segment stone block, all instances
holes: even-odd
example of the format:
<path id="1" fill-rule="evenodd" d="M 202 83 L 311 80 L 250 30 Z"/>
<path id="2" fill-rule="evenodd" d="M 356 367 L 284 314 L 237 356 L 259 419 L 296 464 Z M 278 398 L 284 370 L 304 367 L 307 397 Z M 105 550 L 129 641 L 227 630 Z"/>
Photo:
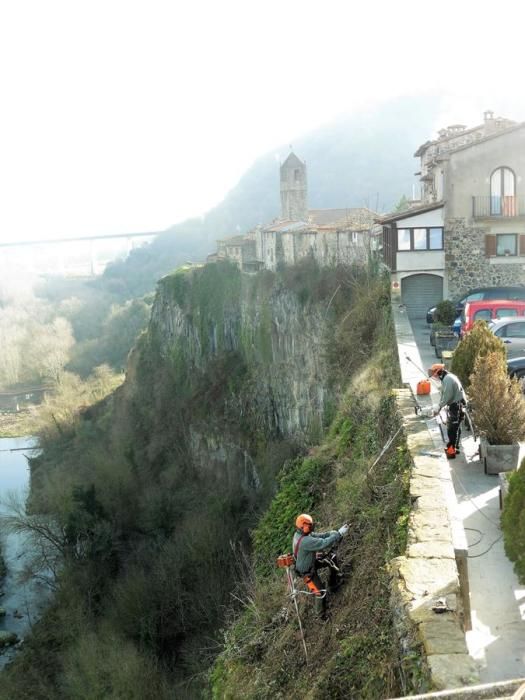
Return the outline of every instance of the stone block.
<path id="1" fill-rule="evenodd" d="M 459 583 L 456 564 L 454 560 L 446 559 L 415 559 L 399 558 L 398 570 L 408 592 L 415 597 L 432 596 L 436 597 L 459 592 Z"/>
<path id="2" fill-rule="evenodd" d="M 417 542 L 409 545 L 407 549 L 407 557 L 412 558 L 446 559 L 451 559 L 455 560 L 455 553 L 451 542 L 438 540 L 434 541 L 430 540 L 431 541 Z"/>
<path id="3" fill-rule="evenodd" d="M 429 665 L 434 690 L 441 690 L 453 688 L 459 688 L 466 685 L 473 685 L 479 682 L 479 674 L 477 665 L 471 657 L 467 654 L 435 654 L 428 657 L 427 661 Z"/>
<path id="4" fill-rule="evenodd" d="M 467 654 L 467 648 L 464 634 L 459 625 L 454 615 L 450 613 L 444 613 L 440 614 L 434 614 L 434 619 L 423 622 L 419 625 L 419 634 L 427 656 L 438 654 Z"/>

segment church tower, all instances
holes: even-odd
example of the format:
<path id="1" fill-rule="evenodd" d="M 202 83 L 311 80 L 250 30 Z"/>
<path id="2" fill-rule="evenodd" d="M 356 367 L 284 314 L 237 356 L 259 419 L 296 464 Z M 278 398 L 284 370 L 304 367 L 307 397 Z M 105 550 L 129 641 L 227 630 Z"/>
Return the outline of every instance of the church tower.
<path id="1" fill-rule="evenodd" d="M 281 217 L 283 220 L 304 221 L 308 221 L 307 187 L 306 164 L 299 159 L 292 151 L 280 168 Z"/>

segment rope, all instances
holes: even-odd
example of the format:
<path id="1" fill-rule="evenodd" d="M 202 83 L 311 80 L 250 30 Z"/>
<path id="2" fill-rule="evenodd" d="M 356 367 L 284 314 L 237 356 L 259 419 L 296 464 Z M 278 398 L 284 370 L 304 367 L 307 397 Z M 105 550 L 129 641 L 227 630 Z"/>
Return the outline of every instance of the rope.
<path id="1" fill-rule="evenodd" d="M 393 435 L 389 439 L 382 449 L 379 455 L 367 472 L 368 477 L 376 465 L 380 460 L 387 450 L 391 445 L 397 436 L 401 431 L 404 425 L 401 425 Z"/>
<path id="2" fill-rule="evenodd" d="M 294 604 L 299 625 L 300 633 L 304 651 L 306 665 L 308 665 L 308 654 L 304 634 L 301 618 L 299 612 L 297 601 L 297 594 L 298 592 L 295 588 L 293 576 L 290 567 L 286 567 L 288 584 L 290 589 Z"/>

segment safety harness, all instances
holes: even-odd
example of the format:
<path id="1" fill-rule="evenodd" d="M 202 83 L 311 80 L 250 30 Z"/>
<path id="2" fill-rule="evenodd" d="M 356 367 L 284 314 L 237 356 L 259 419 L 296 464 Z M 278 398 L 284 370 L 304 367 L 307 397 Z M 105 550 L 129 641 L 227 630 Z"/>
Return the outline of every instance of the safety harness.
<path id="1" fill-rule="evenodd" d="M 305 574 L 298 572 L 296 568 L 297 574 L 301 576 L 305 584 L 310 592 L 317 596 L 322 597 L 326 596 L 326 591 L 322 591 L 314 582 L 312 578 L 312 574 L 310 572 Z M 298 551 L 302 540 L 305 536 L 305 533 L 302 533 L 298 539 L 294 548 L 294 558 L 297 562 Z"/>

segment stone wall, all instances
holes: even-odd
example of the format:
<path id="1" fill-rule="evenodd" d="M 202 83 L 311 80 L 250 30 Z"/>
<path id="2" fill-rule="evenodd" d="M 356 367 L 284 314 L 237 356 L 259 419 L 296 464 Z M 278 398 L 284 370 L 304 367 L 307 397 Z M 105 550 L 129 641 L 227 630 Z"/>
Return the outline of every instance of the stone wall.
<path id="1" fill-rule="evenodd" d="M 391 561 L 392 583 L 392 603 L 403 652 L 407 655 L 424 653 L 434 689 L 450 688 L 471 684 L 479 681 L 476 665 L 468 653 L 464 630 L 469 611 L 463 604 L 450 509 L 451 477 L 444 461 L 431 454 L 434 449 L 432 438 L 424 422 L 415 415 L 413 398 L 410 389 L 398 390 L 397 400 L 407 439 L 407 446 L 413 462 L 410 490 L 413 505 L 409 523 L 409 535 L 406 554 Z"/>
<path id="2" fill-rule="evenodd" d="M 515 262 L 504 257 L 501 262 L 485 257 L 485 234 L 489 232 L 485 227 L 468 227 L 465 219 L 451 219 L 446 222 L 444 239 L 445 243 L 445 257 L 448 276 L 448 295 L 453 299 L 461 297 L 464 293 L 473 288 L 484 286 L 515 285 L 525 283 L 525 272 L 522 260 Z"/>
<path id="3" fill-rule="evenodd" d="M 363 263 L 367 261 L 370 242 L 370 235 L 368 231 L 326 231 L 320 230 L 286 231 L 279 232 L 262 230 L 257 232 L 257 257 L 264 262 L 266 268 L 275 271 L 281 265 L 294 265 L 302 259 L 311 256 L 322 266 L 328 266 L 338 264 L 349 264 L 353 262 Z"/>

